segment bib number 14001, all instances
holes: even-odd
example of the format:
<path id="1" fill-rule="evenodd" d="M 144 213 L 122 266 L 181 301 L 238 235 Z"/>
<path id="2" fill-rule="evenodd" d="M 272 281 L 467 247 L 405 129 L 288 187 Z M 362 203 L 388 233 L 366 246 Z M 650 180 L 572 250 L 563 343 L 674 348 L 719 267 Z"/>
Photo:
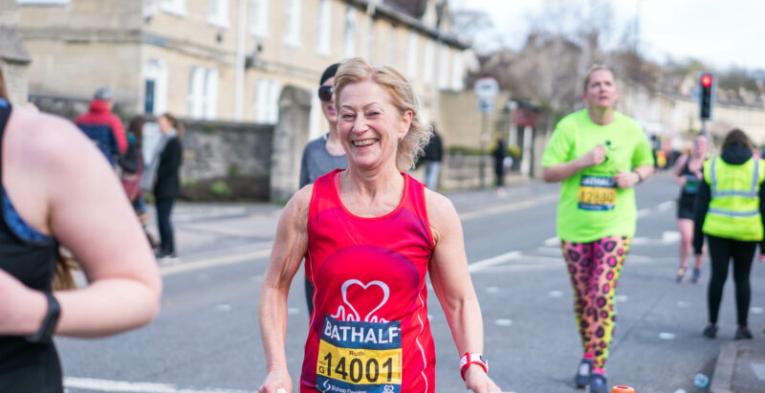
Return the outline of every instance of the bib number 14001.
<path id="1" fill-rule="evenodd" d="M 333 359 L 333 353 L 327 353 L 323 359 L 326 363 L 326 376 L 330 378 L 338 378 L 345 381 L 356 383 L 360 383 L 365 380 L 372 384 L 383 383 L 393 383 L 393 358 L 384 359 L 382 362 L 376 358 L 369 358 L 365 359 L 359 358 L 355 358 L 339 357 L 339 359 Z"/>

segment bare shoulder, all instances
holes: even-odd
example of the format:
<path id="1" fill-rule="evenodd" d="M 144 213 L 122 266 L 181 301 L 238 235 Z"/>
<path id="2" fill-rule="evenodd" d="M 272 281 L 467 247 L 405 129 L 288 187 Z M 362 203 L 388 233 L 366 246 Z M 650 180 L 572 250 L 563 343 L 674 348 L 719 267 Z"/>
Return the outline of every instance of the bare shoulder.
<path id="1" fill-rule="evenodd" d="M 96 151 L 93 145 L 73 123 L 61 117 L 40 112 L 34 109 L 26 108 L 14 108 L 11 126 L 9 128 L 8 141 L 16 151 L 22 152 L 28 156 L 40 158 L 37 162 L 55 166 L 73 162 L 79 162 L 89 156 L 88 150 Z M 78 160 L 71 160 L 74 156 Z"/>
<path id="2" fill-rule="evenodd" d="M 431 226 L 438 232 L 443 232 L 456 222 L 459 222 L 459 218 L 456 210 L 451 200 L 445 196 L 429 189 L 425 189 L 425 197 L 429 221 Z"/>
<path id="3" fill-rule="evenodd" d="M 287 203 L 282 214 L 282 220 L 287 219 L 300 228 L 306 228 L 312 192 L 313 185 L 309 184 L 297 191 L 290 199 Z"/>

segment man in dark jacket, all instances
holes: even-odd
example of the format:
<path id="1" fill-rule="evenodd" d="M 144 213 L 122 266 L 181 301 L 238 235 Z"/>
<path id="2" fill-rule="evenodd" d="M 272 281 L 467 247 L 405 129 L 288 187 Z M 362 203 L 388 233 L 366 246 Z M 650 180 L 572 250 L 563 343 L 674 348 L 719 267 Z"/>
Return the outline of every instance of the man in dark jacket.
<path id="1" fill-rule="evenodd" d="M 425 164 L 425 186 L 432 190 L 437 190 L 441 163 L 443 154 L 443 148 L 441 139 L 434 126 L 433 127 L 433 134 L 428 144 L 425 146 L 424 151 L 423 160 Z"/>
<path id="2" fill-rule="evenodd" d="M 107 87 L 101 87 L 96 90 L 94 97 L 90 104 L 89 111 L 79 116 L 75 121 L 76 125 L 93 141 L 106 157 L 109 162 L 114 166 L 117 158 L 126 151 L 128 145 L 125 133 L 120 119 L 112 113 L 112 97 L 111 90 Z"/>

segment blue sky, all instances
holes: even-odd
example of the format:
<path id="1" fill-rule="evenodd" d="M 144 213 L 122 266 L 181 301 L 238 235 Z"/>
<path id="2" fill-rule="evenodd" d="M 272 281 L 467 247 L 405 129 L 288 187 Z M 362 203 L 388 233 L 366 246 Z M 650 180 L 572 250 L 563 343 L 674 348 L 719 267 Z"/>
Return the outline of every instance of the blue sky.
<path id="1" fill-rule="evenodd" d="M 693 57 L 719 68 L 727 68 L 732 66 L 765 70 L 765 1 L 753 0 L 609 0 L 614 13 L 614 36 L 618 38 L 640 9 L 640 46 L 642 51 L 652 59 L 662 62 L 669 56 L 678 59 Z M 521 45 L 529 27 L 531 16 L 538 15 L 549 1 L 563 2 L 572 7 L 580 7 L 588 2 L 581 0 L 450 0 L 452 9 L 466 8 L 483 10 L 491 15 L 495 25 L 509 46 L 516 49 Z"/>

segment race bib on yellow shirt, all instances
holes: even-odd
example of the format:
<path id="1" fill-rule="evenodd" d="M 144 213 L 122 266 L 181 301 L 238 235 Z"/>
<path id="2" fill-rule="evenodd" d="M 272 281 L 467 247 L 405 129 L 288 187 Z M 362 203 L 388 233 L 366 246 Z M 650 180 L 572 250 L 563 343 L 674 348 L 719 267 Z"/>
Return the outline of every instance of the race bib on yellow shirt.
<path id="1" fill-rule="evenodd" d="M 326 316 L 320 338 L 316 370 L 317 378 L 317 390 L 324 392 L 355 393 L 400 393 L 402 373 L 402 351 L 400 322 L 370 322 L 342 321 Z"/>
<path id="2" fill-rule="evenodd" d="M 578 192 L 578 208 L 583 210 L 598 211 L 608 211 L 615 209 L 616 197 L 616 183 L 614 177 L 610 176 L 604 176 L 582 175 Z"/>

